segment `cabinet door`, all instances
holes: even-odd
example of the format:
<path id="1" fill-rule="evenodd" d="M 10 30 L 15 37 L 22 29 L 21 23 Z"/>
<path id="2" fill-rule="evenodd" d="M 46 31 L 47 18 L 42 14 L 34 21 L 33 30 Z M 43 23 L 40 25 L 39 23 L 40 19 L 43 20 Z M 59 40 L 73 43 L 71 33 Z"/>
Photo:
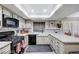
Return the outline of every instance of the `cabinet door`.
<path id="1" fill-rule="evenodd" d="M 43 41 L 41 37 L 39 36 L 37 36 L 37 41 L 36 39 L 37 43 L 38 44 L 43 44 Z"/>
<path id="2" fill-rule="evenodd" d="M 58 40 L 56 40 L 56 53 L 61 54 L 59 53 L 64 53 L 64 44 Z"/>
<path id="3" fill-rule="evenodd" d="M 55 38 L 53 36 L 49 35 L 50 45 L 52 50 L 55 50 Z"/>
<path id="4" fill-rule="evenodd" d="M 45 44 L 49 44 L 49 40 L 48 36 L 44 36 L 46 37 L 42 37 L 42 39 L 44 43 Z"/>
<path id="5" fill-rule="evenodd" d="M 55 49 L 53 48 L 54 46 L 53 47 L 54 41 L 52 40 L 50 40 L 50 46 L 53 51 Z"/>
<path id="6" fill-rule="evenodd" d="M 50 35 L 49 37 L 50 41 L 51 48 L 56 52 L 54 53 L 58 53 L 59 54 L 60 53 L 64 53 L 64 44 L 61 42 L 56 38 Z"/>
<path id="7" fill-rule="evenodd" d="M 2 26 L 2 7 L 0 5 L 0 29 Z"/>
<path id="8" fill-rule="evenodd" d="M 25 28 L 26 24 L 25 25 L 25 20 L 23 18 L 19 17 L 19 28 Z"/>
<path id="9" fill-rule="evenodd" d="M 53 39 L 53 45 L 52 45 L 54 50 L 56 51 L 57 47 L 56 49 L 57 46 L 56 42 L 56 38 L 55 37 L 51 38 Z"/>
<path id="10" fill-rule="evenodd" d="M 11 12 L 5 8 L 3 8 L 3 14 L 13 17 L 11 15 Z"/>
<path id="11" fill-rule="evenodd" d="M 28 35 L 26 35 L 25 37 L 24 35 L 25 45 L 28 45 Z"/>
<path id="12" fill-rule="evenodd" d="M 37 44 L 49 44 L 49 41 L 48 36 L 37 36 Z"/>

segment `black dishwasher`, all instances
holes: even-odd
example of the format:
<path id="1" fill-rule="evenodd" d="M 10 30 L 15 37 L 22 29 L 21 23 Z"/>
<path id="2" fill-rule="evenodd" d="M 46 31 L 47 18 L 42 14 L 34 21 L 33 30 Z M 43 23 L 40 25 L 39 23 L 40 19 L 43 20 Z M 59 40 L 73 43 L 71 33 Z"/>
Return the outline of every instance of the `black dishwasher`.
<path id="1" fill-rule="evenodd" d="M 30 35 L 28 35 L 28 44 L 31 45 L 36 45 L 36 35 L 32 34 Z"/>

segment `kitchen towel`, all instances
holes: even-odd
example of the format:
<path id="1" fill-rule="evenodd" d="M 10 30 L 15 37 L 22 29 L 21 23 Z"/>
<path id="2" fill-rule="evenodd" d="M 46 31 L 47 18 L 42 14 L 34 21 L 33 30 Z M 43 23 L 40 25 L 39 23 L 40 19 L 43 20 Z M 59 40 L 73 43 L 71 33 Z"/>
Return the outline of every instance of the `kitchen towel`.
<path id="1" fill-rule="evenodd" d="M 22 40 L 21 43 L 21 47 L 23 48 L 25 44 L 25 40 Z"/>
<path id="2" fill-rule="evenodd" d="M 21 43 L 18 43 L 16 46 L 16 53 L 19 53 L 21 50 Z"/>

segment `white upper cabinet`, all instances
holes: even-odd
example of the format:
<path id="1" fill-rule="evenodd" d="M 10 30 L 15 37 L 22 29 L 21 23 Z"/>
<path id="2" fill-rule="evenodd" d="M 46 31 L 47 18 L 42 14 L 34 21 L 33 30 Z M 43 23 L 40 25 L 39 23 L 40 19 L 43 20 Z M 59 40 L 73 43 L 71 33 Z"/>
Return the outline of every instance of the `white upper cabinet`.
<path id="1" fill-rule="evenodd" d="M 4 8 L 3 9 L 3 14 L 7 15 L 12 17 L 12 13 L 8 10 Z"/>
<path id="2" fill-rule="evenodd" d="M 2 7 L 0 5 L 0 29 L 2 26 Z"/>
<path id="3" fill-rule="evenodd" d="M 25 28 L 25 20 L 23 18 L 19 17 L 19 28 Z"/>
<path id="4" fill-rule="evenodd" d="M 18 16 L 15 14 L 13 14 L 13 18 L 18 19 L 19 21 L 19 16 Z"/>
<path id="5" fill-rule="evenodd" d="M 0 14 L 2 14 L 2 7 L 0 5 Z"/>
<path id="6" fill-rule="evenodd" d="M 30 21 L 26 21 L 26 28 L 32 28 L 33 24 L 32 23 L 34 22 Z"/>

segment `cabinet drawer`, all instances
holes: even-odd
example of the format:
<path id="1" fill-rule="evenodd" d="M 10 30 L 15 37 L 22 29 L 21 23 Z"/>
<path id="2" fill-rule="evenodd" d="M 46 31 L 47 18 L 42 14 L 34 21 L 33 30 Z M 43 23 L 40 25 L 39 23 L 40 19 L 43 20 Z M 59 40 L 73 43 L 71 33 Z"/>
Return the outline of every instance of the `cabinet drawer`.
<path id="1" fill-rule="evenodd" d="M 62 42 L 58 41 L 57 41 L 56 45 L 57 43 L 56 47 L 57 53 L 63 53 L 64 51 L 64 44 Z"/>
<path id="2" fill-rule="evenodd" d="M 58 47 L 63 47 L 65 45 L 63 43 L 58 40 L 56 40 L 56 45 L 60 46 Z"/>
<path id="3" fill-rule="evenodd" d="M 53 48 L 53 42 L 54 41 L 50 40 L 50 44 Z"/>
<path id="4" fill-rule="evenodd" d="M 60 41 L 58 41 L 60 40 L 50 35 L 49 37 L 50 41 L 51 48 L 52 46 L 54 50 L 57 54 L 65 53 L 64 52 L 64 43 L 63 43 Z"/>

